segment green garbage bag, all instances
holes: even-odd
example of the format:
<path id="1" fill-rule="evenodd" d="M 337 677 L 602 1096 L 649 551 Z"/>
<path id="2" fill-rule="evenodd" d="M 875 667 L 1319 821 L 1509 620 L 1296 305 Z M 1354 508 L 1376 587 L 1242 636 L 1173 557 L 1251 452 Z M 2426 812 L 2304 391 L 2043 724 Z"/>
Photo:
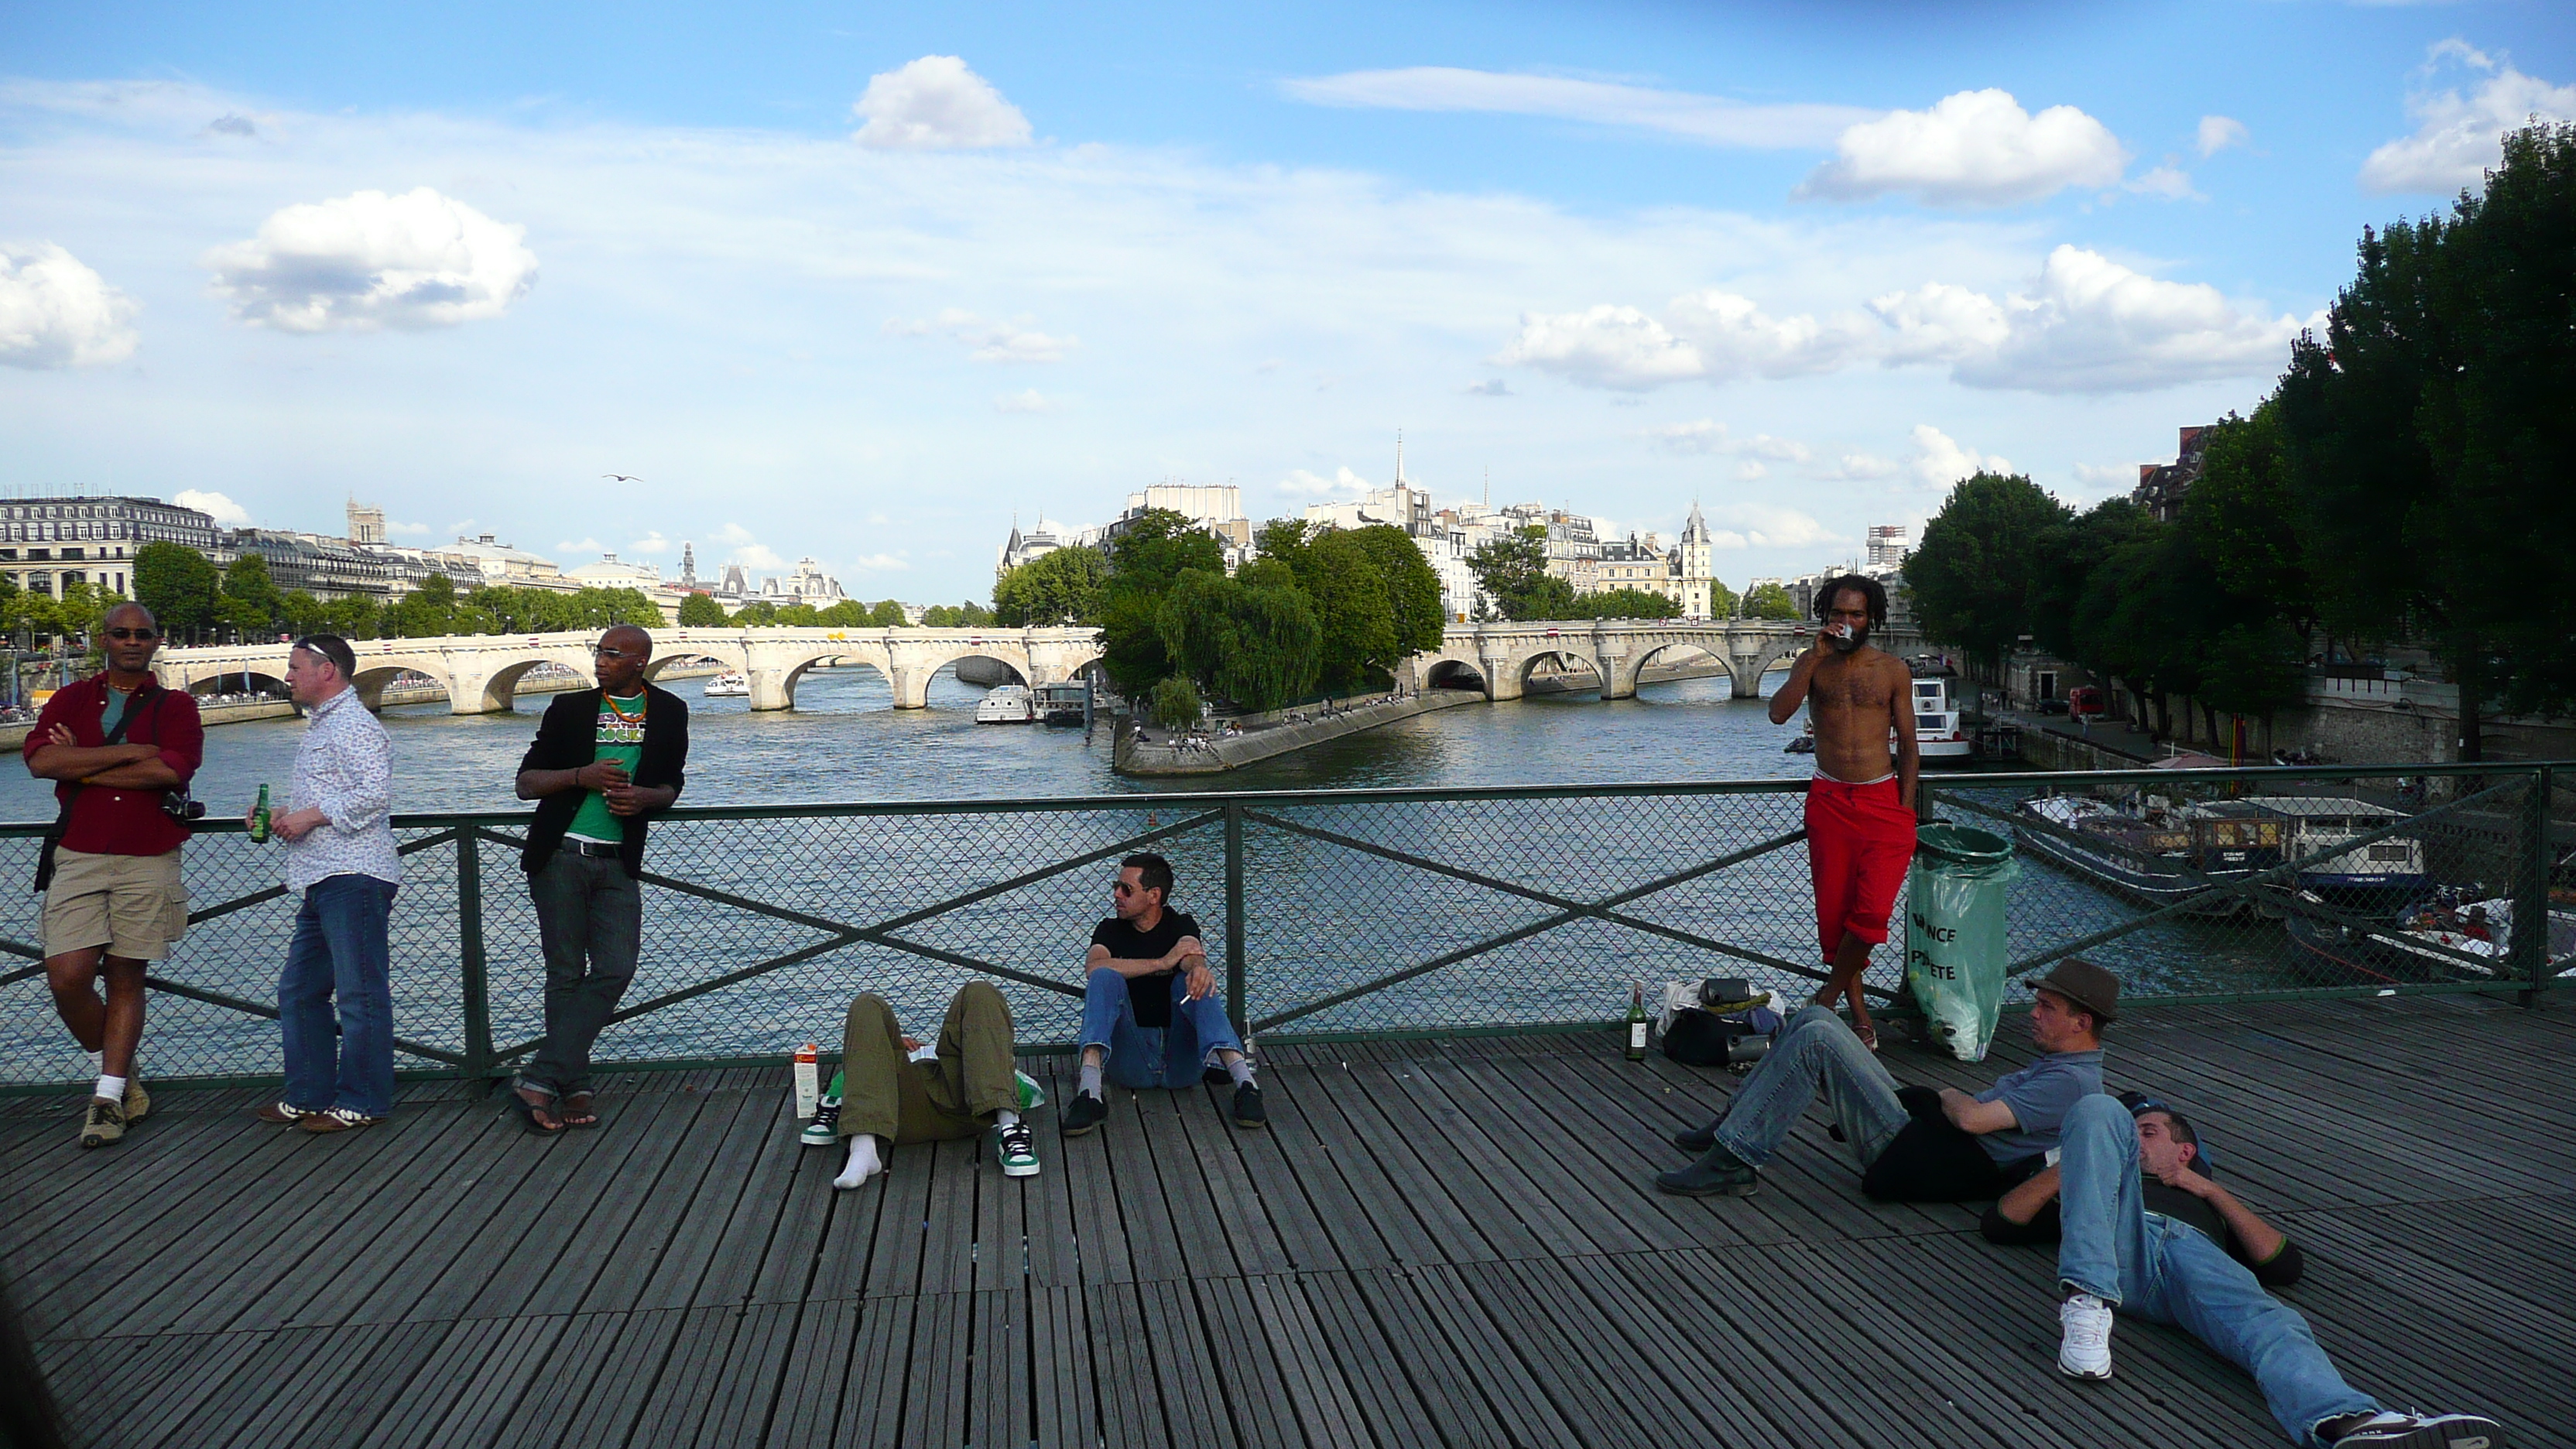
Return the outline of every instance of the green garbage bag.
<path id="1" fill-rule="evenodd" d="M 2017 873 L 2011 841 L 1996 833 L 1948 822 L 1919 826 L 1908 891 L 1906 977 L 1909 988 L 1926 1015 L 1929 1040 L 1947 1047 L 1961 1061 L 1978 1062 L 1985 1056 L 1998 1022 L 2008 960 L 2005 907 L 2007 887 Z"/>

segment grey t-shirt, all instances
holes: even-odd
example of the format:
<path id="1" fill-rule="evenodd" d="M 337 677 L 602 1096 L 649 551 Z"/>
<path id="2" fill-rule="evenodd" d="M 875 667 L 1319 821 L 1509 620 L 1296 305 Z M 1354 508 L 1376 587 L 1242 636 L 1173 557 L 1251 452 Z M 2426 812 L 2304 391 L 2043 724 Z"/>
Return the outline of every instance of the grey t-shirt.
<path id="1" fill-rule="evenodd" d="M 2092 1050 L 2044 1055 L 2030 1065 L 2001 1078 L 1974 1098 L 1978 1102 L 2004 1101 L 2013 1111 L 2017 1126 L 1981 1135 L 1977 1140 L 1996 1163 L 2009 1163 L 2058 1148 L 2064 1116 L 2079 1099 L 2102 1091 L 2102 1051 Z"/>

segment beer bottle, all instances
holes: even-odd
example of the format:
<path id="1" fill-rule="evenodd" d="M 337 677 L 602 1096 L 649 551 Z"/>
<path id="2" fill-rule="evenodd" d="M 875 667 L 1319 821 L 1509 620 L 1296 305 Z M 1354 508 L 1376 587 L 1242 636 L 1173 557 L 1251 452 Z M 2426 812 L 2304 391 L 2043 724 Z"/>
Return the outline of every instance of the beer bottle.
<path id="1" fill-rule="evenodd" d="M 260 787 L 255 807 L 247 828 L 248 837 L 254 842 L 264 842 L 269 838 L 271 812 L 269 788 L 264 782 Z"/>
<path id="2" fill-rule="evenodd" d="M 1643 1003 L 1641 984 L 1632 984 L 1632 1003 L 1627 1019 L 1627 1041 L 1625 1051 L 1626 1058 L 1631 1061 L 1643 1061 L 1647 1055 L 1648 1019 Z"/>

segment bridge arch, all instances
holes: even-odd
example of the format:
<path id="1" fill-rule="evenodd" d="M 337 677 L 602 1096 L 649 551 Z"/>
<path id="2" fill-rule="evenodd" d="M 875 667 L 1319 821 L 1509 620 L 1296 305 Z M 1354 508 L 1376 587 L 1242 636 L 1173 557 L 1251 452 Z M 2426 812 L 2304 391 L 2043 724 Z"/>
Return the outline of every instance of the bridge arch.
<path id="1" fill-rule="evenodd" d="M 1541 693 L 1566 694 L 1587 694 L 1610 689 L 1614 681 L 1611 670 L 1588 650 L 1572 646 L 1567 641 L 1549 640 L 1544 647 L 1532 648 L 1517 661 L 1516 676 L 1517 692 L 1524 696 L 1531 692 L 1533 680 L 1539 677 L 1539 665 L 1555 659 L 1569 675 L 1578 669 L 1590 671 L 1595 681 L 1592 685 L 1569 684 L 1560 688 L 1540 689 Z"/>
<path id="2" fill-rule="evenodd" d="M 288 691 L 282 675 L 273 675 L 258 668 L 250 669 L 247 684 L 243 670 L 235 669 L 201 674 L 186 684 L 187 692 L 198 695 L 229 692 L 246 689 L 251 692 L 267 692 L 283 697 Z"/>
<path id="3" fill-rule="evenodd" d="M 1489 693 L 1488 683 L 1484 675 L 1471 662 L 1453 658 L 1443 658 L 1431 663 L 1423 676 L 1425 689 L 1458 689 Z"/>

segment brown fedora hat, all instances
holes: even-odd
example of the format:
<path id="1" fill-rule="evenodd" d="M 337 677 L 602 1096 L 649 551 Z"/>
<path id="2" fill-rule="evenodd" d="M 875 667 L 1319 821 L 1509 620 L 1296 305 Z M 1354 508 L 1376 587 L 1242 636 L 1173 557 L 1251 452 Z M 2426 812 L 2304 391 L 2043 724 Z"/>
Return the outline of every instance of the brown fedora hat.
<path id="1" fill-rule="evenodd" d="M 2094 1015 L 2100 1023 L 2108 1024 L 2116 1019 L 2119 988 L 2117 978 L 2102 967 L 2081 959 L 2069 957 L 2057 963 L 2048 976 L 2035 983 L 2035 989 L 2055 992 Z"/>

